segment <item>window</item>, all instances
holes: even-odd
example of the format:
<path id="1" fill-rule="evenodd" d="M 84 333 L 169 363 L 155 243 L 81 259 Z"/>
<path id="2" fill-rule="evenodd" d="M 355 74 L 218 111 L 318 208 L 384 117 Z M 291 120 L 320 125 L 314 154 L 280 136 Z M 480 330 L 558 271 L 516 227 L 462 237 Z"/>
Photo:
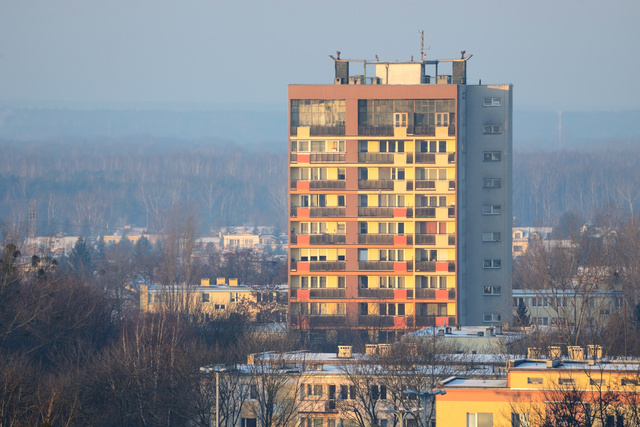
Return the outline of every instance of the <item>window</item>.
<path id="1" fill-rule="evenodd" d="M 487 97 L 483 99 L 483 107 L 498 107 L 502 106 L 502 98 L 498 97 Z"/>
<path id="2" fill-rule="evenodd" d="M 501 205 L 483 205 L 483 215 L 497 215 L 501 214 Z"/>
<path id="3" fill-rule="evenodd" d="M 208 293 L 202 293 L 202 301 L 203 303 L 207 303 L 210 302 L 210 294 Z"/>
<path id="4" fill-rule="evenodd" d="M 543 384 L 543 378 L 537 377 L 528 377 L 527 379 L 527 383 L 530 384 Z"/>
<path id="5" fill-rule="evenodd" d="M 501 295 L 501 286 L 492 286 L 488 285 L 483 287 L 483 294 L 486 295 Z"/>
<path id="6" fill-rule="evenodd" d="M 483 260 L 483 268 L 488 269 L 497 269 L 501 268 L 501 260 L 499 259 L 487 259 Z"/>
<path id="7" fill-rule="evenodd" d="M 445 127 L 449 126 L 449 113 L 437 113 L 436 116 L 436 126 L 441 127 Z"/>
<path id="8" fill-rule="evenodd" d="M 241 418 L 241 421 L 240 426 L 243 427 L 257 427 L 257 420 L 254 418 Z"/>
<path id="9" fill-rule="evenodd" d="M 445 141 L 439 141 L 439 147 L 438 151 L 441 153 L 446 153 L 447 151 L 447 142 Z"/>
<path id="10" fill-rule="evenodd" d="M 382 152 L 391 152 L 389 153 L 397 152 L 401 153 L 404 152 L 404 141 L 384 140 L 379 141 L 379 151 Z"/>
<path id="11" fill-rule="evenodd" d="M 607 384 L 607 380 L 603 378 L 590 378 L 589 382 L 591 386 L 592 385 L 601 386 L 606 386 Z"/>
<path id="12" fill-rule="evenodd" d="M 501 188 L 501 179 L 499 178 L 485 178 L 487 179 L 483 179 L 483 188 L 488 189 L 494 189 Z"/>
<path id="13" fill-rule="evenodd" d="M 501 152 L 499 151 L 485 151 L 483 154 L 483 161 L 486 162 L 497 162 L 501 161 Z"/>
<path id="14" fill-rule="evenodd" d="M 637 386 L 638 384 L 638 380 L 635 378 L 622 378 L 621 381 L 621 385 L 625 386 L 629 386 L 629 385 L 633 386 Z"/>
<path id="15" fill-rule="evenodd" d="M 573 378 L 566 378 L 560 377 L 558 380 L 558 384 L 561 385 L 573 385 L 575 382 Z"/>
<path id="16" fill-rule="evenodd" d="M 502 133 L 502 129 L 501 125 L 483 125 L 483 134 L 500 134 Z"/>
<path id="17" fill-rule="evenodd" d="M 513 252 L 518 253 L 519 253 L 523 251 L 523 247 L 520 245 L 515 245 L 513 248 Z"/>
<path id="18" fill-rule="evenodd" d="M 501 237 L 499 232 L 486 232 L 484 233 L 483 234 L 483 242 L 500 242 L 501 240 L 500 236 Z"/>
<path id="19" fill-rule="evenodd" d="M 307 392 L 306 391 L 307 396 L 309 396 L 322 397 L 323 393 L 323 386 L 320 384 L 314 384 L 316 385 L 310 384 L 306 384 Z"/>
<path id="20" fill-rule="evenodd" d="M 307 419 L 306 427 L 323 427 L 323 419 L 319 418 L 316 418 L 312 419 Z"/>
<path id="21" fill-rule="evenodd" d="M 529 414 L 519 413 L 512 413 L 511 415 L 512 423 L 512 427 L 528 427 L 530 426 L 529 419 Z"/>
<path id="22" fill-rule="evenodd" d="M 407 113 L 394 113 L 394 127 L 407 127 Z"/>
<path id="23" fill-rule="evenodd" d="M 467 413 L 467 427 L 493 427 L 493 413 Z"/>
<path id="24" fill-rule="evenodd" d="M 493 313 L 486 313 L 484 314 L 483 315 L 483 322 L 501 322 L 502 320 L 501 314 Z"/>

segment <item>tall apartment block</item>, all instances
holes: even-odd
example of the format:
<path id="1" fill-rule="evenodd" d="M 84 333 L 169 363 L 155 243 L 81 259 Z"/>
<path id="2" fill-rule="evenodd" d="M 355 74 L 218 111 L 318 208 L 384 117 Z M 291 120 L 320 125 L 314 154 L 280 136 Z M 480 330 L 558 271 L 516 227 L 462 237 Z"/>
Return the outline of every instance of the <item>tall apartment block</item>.
<path id="1" fill-rule="evenodd" d="M 401 62 L 372 62 L 334 58 L 335 76 L 331 85 L 289 85 L 289 165 L 290 241 L 289 252 L 290 326 L 322 335 L 330 342 L 340 339 L 340 330 L 359 330 L 370 341 L 384 342 L 395 338 L 397 334 L 427 326 L 484 325 L 489 326 L 511 321 L 511 267 L 512 87 L 508 85 L 471 85 L 466 80 L 467 59 L 463 54 L 460 59 Z M 349 65 L 361 67 L 364 75 L 349 75 Z M 439 73 L 444 67 L 450 74 Z"/>

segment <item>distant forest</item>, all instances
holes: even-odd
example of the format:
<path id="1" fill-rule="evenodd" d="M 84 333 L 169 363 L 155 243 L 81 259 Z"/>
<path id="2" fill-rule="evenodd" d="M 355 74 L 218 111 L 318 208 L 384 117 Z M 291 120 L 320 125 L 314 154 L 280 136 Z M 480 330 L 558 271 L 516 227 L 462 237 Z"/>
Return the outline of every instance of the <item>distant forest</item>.
<path id="1" fill-rule="evenodd" d="M 252 224 L 285 226 L 286 220 L 287 186 L 287 159 L 285 153 L 249 151 L 230 143 L 204 139 L 196 141 L 150 138 L 87 139 L 26 143 L 0 140 L 0 218 L 14 226 L 24 226 L 28 217 L 29 200 L 35 199 L 37 204 L 37 231 L 41 236 L 62 231 L 87 235 L 111 234 L 116 227 L 127 225 L 148 227 L 150 233 L 162 230 L 171 208 L 178 206 L 197 215 L 200 232 L 205 232 L 212 226 Z"/>
<path id="2" fill-rule="evenodd" d="M 162 230 L 171 207 L 178 205 L 197 214 L 201 232 L 223 225 L 276 225 L 284 229 L 287 217 L 287 160 L 285 141 L 280 151 L 260 150 L 257 143 L 250 148 L 214 139 L 187 140 L 145 137 L 100 138 L 96 137 L 30 143 L 0 140 L 0 220 L 23 227 L 27 222 L 29 201 L 36 199 L 38 214 L 38 234 L 49 234 L 61 231 L 86 235 L 110 234 L 115 228 L 126 224 L 147 227 L 150 232 Z M 564 214 L 569 212 L 589 221 L 600 207 L 613 205 L 628 213 L 637 213 L 640 206 L 640 150 L 628 140 L 623 143 L 592 144 L 586 150 L 550 151 L 515 150 L 513 169 L 513 211 L 515 225 L 550 225 Z"/>

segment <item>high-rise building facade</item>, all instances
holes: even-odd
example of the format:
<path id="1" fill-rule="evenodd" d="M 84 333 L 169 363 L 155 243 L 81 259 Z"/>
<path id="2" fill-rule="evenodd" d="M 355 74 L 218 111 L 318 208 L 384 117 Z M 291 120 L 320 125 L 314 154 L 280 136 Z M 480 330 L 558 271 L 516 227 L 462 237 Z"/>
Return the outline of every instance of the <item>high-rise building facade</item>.
<path id="1" fill-rule="evenodd" d="M 396 333 L 427 326 L 493 325 L 511 321 L 511 205 L 512 89 L 510 85 L 467 85 L 466 70 L 468 57 L 454 60 L 410 62 L 373 62 L 344 60 L 337 57 L 333 85 L 289 85 L 289 218 L 290 240 L 289 250 L 290 326 L 326 334 L 326 340 L 338 339 L 339 330 L 358 329 L 372 341 L 392 340 Z M 349 75 L 349 65 L 363 66 L 363 75 Z M 439 74 L 437 70 L 450 66 L 451 74 Z M 373 77 L 365 75 L 375 69 Z"/>

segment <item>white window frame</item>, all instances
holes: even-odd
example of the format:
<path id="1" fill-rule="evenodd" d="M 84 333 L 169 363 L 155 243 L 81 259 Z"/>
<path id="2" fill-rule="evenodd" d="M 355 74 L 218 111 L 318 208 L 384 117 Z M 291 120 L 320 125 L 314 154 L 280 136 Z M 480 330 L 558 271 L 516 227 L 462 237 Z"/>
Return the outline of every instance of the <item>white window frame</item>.
<path id="1" fill-rule="evenodd" d="M 502 125 L 492 124 L 486 124 L 484 125 L 483 126 L 483 134 L 501 134 L 502 132 Z"/>
<path id="2" fill-rule="evenodd" d="M 483 295 L 501 295 L 501 286 L 500 286 L 487 285 L 483 287 Z"/>
<path id="3" fill-rule="evenodd" d="M 483 322 L 486 323 L 490 323 L 501 322 L 502 320 L 502 315 L 498 313 L 484 313 L 483 316 Z"/>
<path id="4" fill-rule="evenodd" d="M 483 205 L 483 215 L 500 215 L 501 213 L 501 205 Z"/>
<path id="5" fill-rule="evenodd" d="M 483 242 L 500 242 L 501 240 L 501 234 L 498 232 L 484 232 L 483 235 Z"/>
<path id="6" fill-rule="evenodd" d="M 502 98 L 498 97 L 485 97 L 483 100 L 483 107 L 501 107 L 502 105 Z"/>
<path id="7" fill-rule="evenodd" d="M 502 152 L 500 151 L 484 151 L 483 154 L 483 161 L 486 162 L 500 162 L 502 159 Z"/>
<path id="8" fill-rule="evenodd" d="M 486 269 L 500 269 L 501 267 L 501 259 L 484 259 L 483 262 L 483 268 Z"/>
<path id="9" fill-rule="evenodd" d="M 501 188 L 501 178 L 486 178 L 484 179 L 483 180 L 483 188 L 486 189 L 497 189 Z"/>

